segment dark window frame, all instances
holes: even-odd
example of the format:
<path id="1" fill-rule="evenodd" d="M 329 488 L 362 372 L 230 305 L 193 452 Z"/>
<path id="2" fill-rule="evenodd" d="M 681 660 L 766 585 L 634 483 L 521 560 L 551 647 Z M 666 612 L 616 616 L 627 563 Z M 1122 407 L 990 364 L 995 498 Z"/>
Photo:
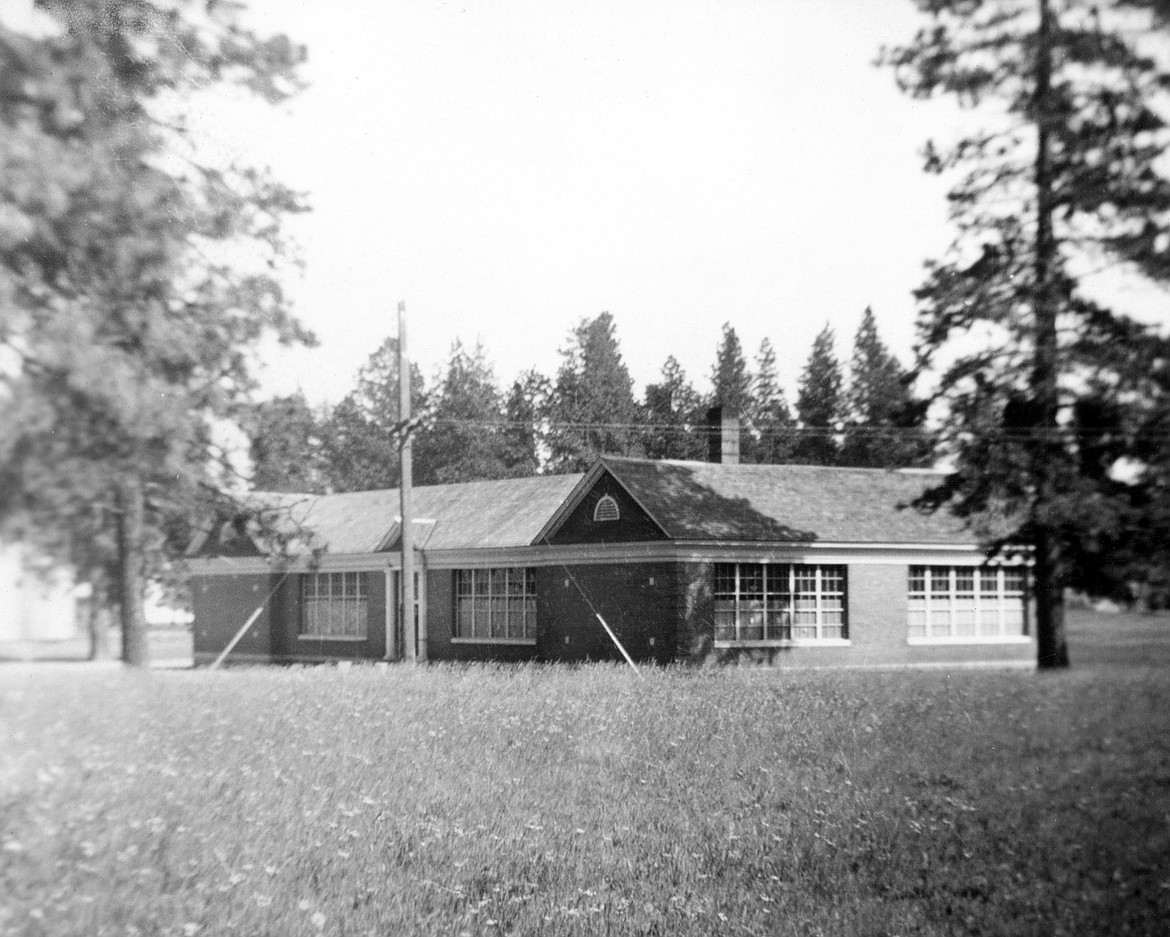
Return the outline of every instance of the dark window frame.
<path id="1" fill-rule="evenodd" d="M 300 595 L 299 638 L 309 640 L 365 641 L 368 637 L 369 621 L 369 586 L 366 572 L 345 571 L 335 572 L 304 573 L 300 577 Z"/>
<path id="2" fill-rule="evenodd" d="M 848 569 L 842 564 L 756 563 L 723 562 L 714 564 L 715 643 L 726 646 L 761 644 L 835 644 L 848 641 Z"/>
<path id="3" fill-rule="evenodd" d="M 452 639 L 457 642 L 486 643 L 535 644 L 537 635 L 537 609 L 536 572 L 533 567 L 478 567 L 455 570 L 452 578 L 453 604 Z"/>

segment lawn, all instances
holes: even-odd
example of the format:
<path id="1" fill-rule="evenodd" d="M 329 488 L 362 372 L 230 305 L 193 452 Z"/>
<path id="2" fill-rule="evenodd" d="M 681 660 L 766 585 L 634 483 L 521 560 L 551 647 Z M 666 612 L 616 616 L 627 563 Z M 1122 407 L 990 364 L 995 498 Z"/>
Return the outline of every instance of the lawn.
<path id="1" fill-rule="evenodd" d="M 730 934 L 1164 934 L 1170 911 L 1170 618 L 1081 615 L 1074 619 L 1074 670 L 1058 675 L 1011 672 L 795 672 L 745 668 L 651 670 L 640 680 L 619 667 L 363 667 L 130 673 L 81 665 L 0 667 L 0 933 L 69 935 Z"/>

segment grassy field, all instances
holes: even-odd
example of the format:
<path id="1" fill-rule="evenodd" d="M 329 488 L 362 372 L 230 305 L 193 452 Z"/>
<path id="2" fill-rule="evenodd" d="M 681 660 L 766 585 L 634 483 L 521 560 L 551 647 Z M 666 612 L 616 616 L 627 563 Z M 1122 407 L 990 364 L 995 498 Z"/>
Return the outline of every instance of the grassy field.
<path id="1" fill-rule="evenodd" d="M 131 673 L 74 665 L 0 667 L 0 933 L 69 935 L 728 934 L 1165 934 L 1170 915 L 1170 618 L 1081 616 L 1074 620 L 1074 670 L 1057 675 L 1004 672 L 782 672 L 756 669 L 658 670 L 640 681 L 618 667 L 333 668 Z"/>

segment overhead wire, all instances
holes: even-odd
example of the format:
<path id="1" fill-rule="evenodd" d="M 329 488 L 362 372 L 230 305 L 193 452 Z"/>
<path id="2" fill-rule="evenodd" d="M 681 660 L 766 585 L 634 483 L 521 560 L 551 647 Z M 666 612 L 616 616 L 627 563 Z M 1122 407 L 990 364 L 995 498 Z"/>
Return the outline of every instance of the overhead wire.
<path id="1" fill-rule="evenodd" d="M 741 427 L 746 431 L 764 432 L 784 436 L 822 436 L 845 435 L 879 437 L 898 439 L 939 440 L 973 434 L 1023 441 L 1047 438 L 1074 439 L 1115 437 L 1135 441 L 1155 441 L 1170 442 L 1170 426 L 1163 432 L 1151 432 L 1147 430 L 1129 430 L 1117 427 L 1073 425 L 1053 427 L 1016 427 L 994 426 L 983 429 L 968 429 L 964 427 L 928 428 L 853 424 L 829 427 L 792 425 L 794 426 Z M 702 424 L 684 424 L 653 422 L 575 421 L 541 421 L 534 423 L 524 421 L 436 418 L 425 422 L 430 427 L 475 428 L 493 430 L 520 428 L 546 434 L 551 431 L 612 431 L 616 432 L 631 431 L 669 433 L 702 437 L 710 435 L 710 428 Z"/>

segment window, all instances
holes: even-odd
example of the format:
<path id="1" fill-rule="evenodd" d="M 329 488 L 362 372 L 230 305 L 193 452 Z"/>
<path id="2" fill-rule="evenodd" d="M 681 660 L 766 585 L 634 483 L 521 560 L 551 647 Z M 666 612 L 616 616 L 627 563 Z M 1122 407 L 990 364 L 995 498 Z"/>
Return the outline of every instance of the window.
<path id="1" fill-rule="evenodd" d="M 367 632 L 368 610 L 368 596 L 365 574 L 355 572 L 307 574 L 301 577 L 301 637 L 313 638 L 365 639 Z"/>
<path id="2" fill-rule="evenodd" d="M 1025 571 L 1023 567 L 978 567 L 910 566 L 908 586 L 908 637 L 912 641 L 949 640 L 968 640 L 972 641 L 1021 637 L 1026 634 L 1025 605 Z"/>
<path id="3" fill-rule="evenodd" d="M 756 642 L 841 640 L 847 637 L 845 617 L 845 567 L 821 565 L 720 563 L 715 566 L 714 598 L 715 602 L 715 637 L 717 642 Z"/>
<path id="4" fill-rule="evenodd" d="M 614 498 L 606 494 L 596 503 L 592 519 L 596 522 L 608 522 L 620 520 L 620 510 L 618 505 Z"/>
<path id="5" fill-rule="evenodd" d="M 536 638 L 536 589 L 535 572 L 532 568 L 463 569 L 455 572 L 456 607 L 455 638 L 464 640 L 533 643 Z"/>

